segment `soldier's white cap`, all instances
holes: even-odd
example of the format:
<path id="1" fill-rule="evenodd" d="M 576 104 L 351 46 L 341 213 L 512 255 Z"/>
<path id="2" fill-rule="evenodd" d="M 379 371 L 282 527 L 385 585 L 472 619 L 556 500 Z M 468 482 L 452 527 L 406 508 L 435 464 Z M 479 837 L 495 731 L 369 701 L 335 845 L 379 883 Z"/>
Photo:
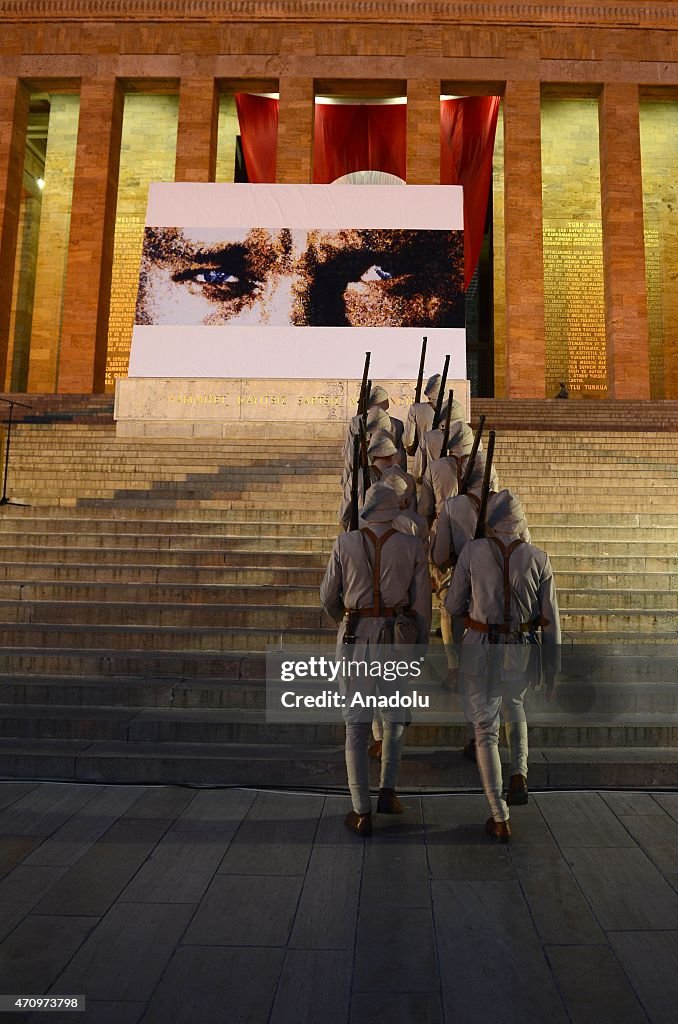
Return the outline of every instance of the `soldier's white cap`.
<path id="1" fill-rule="evenodd" d="M 485 452 L 478 451 L 475 458 L 468 487 L 468 491 L 480 494 L 484 478 L 485 460 Z"/>
<path id="2" fill-rule="evenodd" d="M 448 444 L 448 453 L 456 455 L 465 455 L 470 453 L 473 443 L 474 436 L 473 432 L 469 426 L 461 420 L 451 423 Z"/>
<path id="3" fill-rule="evenodd" d="M 414 479 L 398 466 L 392 466 L 383 471 L 380 482 L 392 488 L 399 499 L 405 498 L 409 504 L 414 492 Z"/>
<path id="4" fill-rule="evenodd" d="M 391 456 L 397 453 L 397 449 L 391 437 L 385 432 L 379 436 L 372 438 L 368 447 L 368 457 L 371 459 L 378 457 L 382 458 Z"/>
<path id="5" fill-rule="evenodd" d="M 461 404 L 455 399 L 453 399 L 451 409 L 451 423 L 465 419 L 464 418 L 464 410 Z M 439 424 L 438 423 L 439 428 L 444 430 L 444 426 L 446 421 L 449 400 L 446 400 L 441 407 L 441 418 Z"/>
<path id="6" fill-rule="evenodd" d="M 527 525 L 521 501 L 517 495 L 505 488 L 489 498 L 487 508 L 486 527 L 495 532 L 510 535 L 518 535 L 526 529 Z"/>
<path id="7" fill-rule="evenodd" d="M 387 413 L 382 408 L 373 408 L 368 411 L 367 420 L 367 432 L 371 434 L 378 430 L 390 430 L 391 426 L 391 420 Z"/>
<path id="8" fill-rule="evenodd" d="M 371 388 L 368 404 L 370 406 L 380 403 L 389 401 L 389 397 L 387 391 L 382 386 L 376 385 Z"/>
<path id="9" fill-rule="evenodd" d="M 424 393 L 427 398 L 430 398 L 438 394 L 442 380 L 442 374 L 435 374 L 429 378 L 424 388 Z"/>
<path id="10" fill-rule="evenodd" d="M 367 490 L 363 507 L 361 511 L 361 518 L 369 522 L 389 522 L 399 515 L 400 511 L 398 497 L 393 489 L 378 482 Z"/>

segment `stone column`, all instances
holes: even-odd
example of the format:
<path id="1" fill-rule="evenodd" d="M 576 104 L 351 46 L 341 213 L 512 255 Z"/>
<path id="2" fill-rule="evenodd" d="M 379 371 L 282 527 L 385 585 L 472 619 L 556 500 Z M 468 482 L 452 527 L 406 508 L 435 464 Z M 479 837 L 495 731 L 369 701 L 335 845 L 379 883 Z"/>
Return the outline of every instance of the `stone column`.
<path id="1" fill-rule="evenodd" d="M 506 353 L 507 393 L 509 397 L 545 397 L 544 283 L 542 217 L 540 82 L 508 81 L 503 101 L 504 119 L 505 244 L 506 292 Z"/>
<path id="2" fill-rule="evenodd" d="M 440 152 L 441 148 L 440 125 L 440 80 L 407 80 L 407 131 L 406 138 L 407 180 L 408 184 L 440 184 Z"/>
<path id="3" fill-rule="evenodd" d="M 78 393 L 104 392 L 112 264 L 124 95 L 120 84 L 113 78 L 108 79 L 83 79 L 82 83 L 64 302 L 58 386 L 59 392 Z"/>
<path id="4" fill-rule="evenodd" d="M 649 349 L 639 115 L 638 86 L 631 83 L 604 84 L 599 103 L 600 160 L 608 391 L 609 396 L 618 399 L 650 399 Z"/>
<path id="5" fill-rule="evenodd" d="M 0 381 L 4 381 L 7 363 L 15 260 L 20 212 L 29 103 L 29 91 L 19 79 L 8 77 L 0 77 L 0 265 L 2 269 L 0 276 Z"/>
<path id="6" fill-rule="evenodd" d="M 308 183 L 312 181 L 313 130 L 314 126 L 314 83 L 312 78 L 281 78 L 279 82 L 279 114 L 276 180 L 280 183 Z"/>
<path id="7" fill-rule="evenodd" d="M 217 146 L 217 133 L 219 98 L 214 78 L 182 78 L 180 84 L 178 125 L 176 151 L 175 180 L 189 182 L 213 182 L 215 178 Z"/>

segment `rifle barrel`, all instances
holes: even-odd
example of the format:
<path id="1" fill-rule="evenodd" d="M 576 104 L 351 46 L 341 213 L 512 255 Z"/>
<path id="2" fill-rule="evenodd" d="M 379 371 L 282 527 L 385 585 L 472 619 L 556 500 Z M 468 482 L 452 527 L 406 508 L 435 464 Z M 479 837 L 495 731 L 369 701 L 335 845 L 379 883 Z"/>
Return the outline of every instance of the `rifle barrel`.
<path id="1" fill-rule="evenodd" d="M 423 338 L 417 382 L 415 394 L 415 403 L 421 403 L 421 394 L 423 383 L 423 379 L 427 342 L 427 338 L 425 335 Z"/>
<path id="2" fill-rule="evenodd" d="M 486 416 L 482 414 L 479 419 L 479 425 L 476 432 L 471 452 L 465 468 L 464 475 L 460 486 L 459 493 L 463 494 L 467 493 L 469 487 L 478 450 L 483 430 Z"/>
<path id="3" fill-rule="evenodd" d="M 445 390 L 450 359 L 449 353 L 445 358 L 445 362 L 436 404 L 432 429 L 434 429 L 439 425 L 444 394 L 445 394 Z"/>
<path id="4" fill-rule="evenodd" d="M 451 411 L 454 391 L 450 389 L 449 394 L 447 411 L 440 458 L 445 457 L 447 453 L 447 448 L 449 443 L 449 439 L 451 420 Z"/>
<path id="5" fill-rule="evenodd" d="M 358 407 L 357 411 L 358 415 L 362 415 L 366 413 L 369 399 L 368 384 L 368 379 L 371 355 L 371 352 L 366 352 L 362 379 L 358 403 Z"/>
<path id="6" fill-rule="evenodd" d="M 495 440 L 495 431 L 490 431 L 485 466 L 484 474 L 478 518 L 475 535 L 474 539 L 482 539 L 485 535 L 485 523 L 490 486 L 490 481 L 494 448 Z"/>
<path id="7" fill-rule="evenodd" d="M 360 460 L 360 434 L 358 433 L 354 436 L 353 443 L 353 454 L 351 484 L 351 492 L 350 531 L 358 530 L 359 526 L 358 491 L 358 487 Z"/>

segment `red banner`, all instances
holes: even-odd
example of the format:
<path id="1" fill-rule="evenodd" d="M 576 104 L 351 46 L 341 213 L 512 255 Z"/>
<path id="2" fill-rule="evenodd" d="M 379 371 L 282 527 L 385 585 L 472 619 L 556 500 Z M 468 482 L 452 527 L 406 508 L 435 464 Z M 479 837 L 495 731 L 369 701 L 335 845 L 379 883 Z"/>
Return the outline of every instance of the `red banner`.
<path id="1" fill-rule="evenodd" d="M 329 183 L 346 174 L 362 170 L 382 171 L 406 179 L 406 106 L 402 104 L 315 104 L 314 159 L 314 183 Z M 469 284 L 477 265 L 482 245 L 492 173 L 492 159 L 500 97 L 480 96 L 441 101 L 441 184 L 461 184 L 464 190 L 465 250 L 465 286 Z M 275 181 L 276 153 L 279 104 L 277 100 L 245 94 L 236 94 L 236 101 L 244 155 L 249 181 L 255 183 Z"/>

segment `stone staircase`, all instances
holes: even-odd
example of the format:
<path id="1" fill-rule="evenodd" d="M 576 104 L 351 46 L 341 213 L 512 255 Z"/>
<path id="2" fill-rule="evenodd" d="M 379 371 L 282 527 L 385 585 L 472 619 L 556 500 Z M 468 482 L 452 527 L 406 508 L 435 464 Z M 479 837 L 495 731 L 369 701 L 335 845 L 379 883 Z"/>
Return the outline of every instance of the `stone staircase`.
<path id="1" fill-rule="evenodd" d="M 118 438 L 106 409 L 82 402 L 42 408 L 40 419 L 17 424 L 9 476 L 11 504 L 0 508 L 0 777 L 329 786 L 345 784 L 341 726 L 265 723 L 264 652 L 268 644 L 332 644 L 336 630 L 319 609 L 318 588 L 336 532 L 341 425 L 328 424 L 235 428 L 229 441 Z M 532 785 L 675 785 L 678 780 L 678 517 L 677 402 L 645 406 L 645 420 L 635 406 L 614 405 L 615 427 L 591 432 L 586 402 L 556 410 L 570 425 L 547 429 L 552 403 L 528 414 L 545 428 L 501 427 L 502 417 L 520 423 L 519 403 L 484 408 L 498 429 L 496 459 L 501 482 L 522 494 L 534 541 L 548 549 L 555 567 L 565 638 L 565 678 L 550 705 L 537 693 L 530 696 Z M 466 732 L 461 715 L 448 706 L 444 717 L 411 726 L 402 776 L 403 787 L 477 787 L 477 773 L 457 753 Z M 638 430 L 621 430 L 624 417 Z"/>

